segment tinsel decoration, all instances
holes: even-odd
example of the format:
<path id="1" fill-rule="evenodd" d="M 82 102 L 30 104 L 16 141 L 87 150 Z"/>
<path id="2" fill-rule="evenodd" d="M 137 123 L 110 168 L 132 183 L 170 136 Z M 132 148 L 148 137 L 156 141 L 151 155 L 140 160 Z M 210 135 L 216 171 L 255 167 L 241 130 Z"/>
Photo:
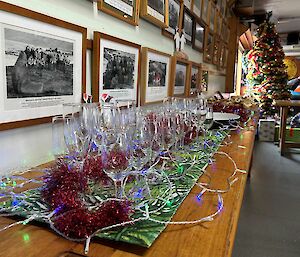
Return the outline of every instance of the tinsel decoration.
<path id="1" fill-rule="evenodd" d="M 45 184 L 41 191 L 42 198 L 49 206 L 54 213 L 52 220 L 55 228 L 64 235 L 71 238 L 82 239 L 88 237 L 98 230 L 108 226 L 125 222 L 130 221 L 130 216 L 132 213 L 130 201 L 123 201 L 109 200 L 101 202 L 91 203 L 87 196 L 92 196 L 95 185 L 110 183 L 110 180 L 102 170 L 101 157 L 97 156 L 93 157 L 89 156 L 85 161 L 81 170 L 79 165 L 73 165 L 64 160 L 59 160 L 50 170 L 44 178 Z"/>
<path id="2" fill-rule="evenodd" d="M 258 39 L 254 43 L 253 49 L 249 51 L 247 55 L 249 60 L 248 69 L 248 73 L 246 77 L 248 86 L 247 94 L 255 98 L 259 103 L 261 110 L 261 115 L 264 117 L 274 115 L 278 111 L 273 104 L 273 100 L 282 100 L 290 98 L 289 86 L 287 84 L 288 75 L 287 74 L 287 69 L 283 61 L 285 56 L 280 41 L 280 39 L 276 31 L 276 26 L 270 22 L 269 18 L 257 28 L 257 35 Z"/>
<path id="3" fill-rule="evenodd" d="M 95 210 L 90 210 L 86 207 L 75 208 L 58 215 L 53 218 L 53 222 L 56 229 L 68 237 L 78 239 L 87 238 L 100 229 L 106 227 L 116 224 L 120 224 L 124 222 L 130 221 L 129 213 L 131 214 L 130 204 L 126 201 L 113 201 L 106 202 L 100 206 Z"/>

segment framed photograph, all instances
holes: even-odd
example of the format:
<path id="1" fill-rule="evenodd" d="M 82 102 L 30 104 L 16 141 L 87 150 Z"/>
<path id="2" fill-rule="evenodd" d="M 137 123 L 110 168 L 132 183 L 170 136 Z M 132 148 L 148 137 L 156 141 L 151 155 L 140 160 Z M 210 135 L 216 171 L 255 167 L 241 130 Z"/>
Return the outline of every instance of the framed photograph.
<path id="1" fill-rule="evenodd" d="M 0 130 L 8 129 L 38 124 L 51 121 L 51 117 L 62 113 L 62 103 L 80 103 L 82 98 L 82 93 L 85 92 L 86 76 L 86 43 L 87 29 L 82 27 L 19 7 L 0 1 L 0 42 L 2 51 L 0 53 L 0 67 L 1 71 L 0 82 L 1 91 L 0 96 Z"/>
<path id="2" fill-rule="evenodd" d="M 207 25 L 209 25 L 209 0 L 203 0 L 202 4 L 202 8 L 201 17 L 202 21 Z"/>
<path id="3" fill-rule="evenodd" d="M 220 12 L 223 17 L 227 16 L 226 15 L 226 4 L 227 6 L 226 0 L 221 0 L 220 7 Z"/>
<path id="4" fill-rule="evenodd" d="M 228 49 L 226 45 L 224 45 L 224 49 L 222 57 L 222 61 L 221 66 L 222 68 L 226 68 L 227 66 L 228 53 Z"/>
<path id="5" fill-rule="evenodd" d="M 214 44 L 213 51 L 213 55 L 212 59 L 213 58 L 212 62 L 213 64 L 218 66 L 219 64 L 219 60 L 220 44 L 220 40 L 219 38 L 215 33 L 214 38 Z"/>
<path id="6" fill-rule="evenodd" d="M 139 0 L 98 0 L 98 9 L 106 13 L 124 21 L 132 25 L 136 26 L 138 25 L 139 17 Z"/>
<path id="7" fill-rule="evenodd" d="M 221 34 L 221 29 L 222 19 L 219 11 L 217 11 L 215 19 L 215 32 L 219 37 Z"/>
<path id="8" fill-rule="evenodd" d="M 210 5 L 209 10 L 210 14 L 209 15 L 209 27 L 211 32 L 214 33 L 215 31 L 215 19 L 216 11 L 215 4 L 211 1 L 210 0 Z"/>
<path id="9" fill-rule="evenodd" d="M 184 5 L 187 9 L 191 11 L 192 9 L 192 0 L 182 0 L 184 1 Z"/>
<path id="10" fill-rule="evenodd" d="M 193 48 L 201 52 L 203 52 L 203 50 L 205 39 L 205 31 L 206 29 L 204 24 L 198 20 L 195 19 L 194 21 L 193 30 Z"/>
<path id="11" fill-rule="evenodd" d="M 176 32 L 176 28 L 180 29 L 182 16 L 183 16 L 183 3 L 179 0 L 168 0 L 169 8 L 169 20 L 168 24 L 169 24 L 167 28 L 162 29 L 162 34 L 173 39 L 174 36 Z"/>
<path id="12" fill-rule="evenodd" d="M 200 85 L 201 89 L 201 92 L 205 92 L 208 91 L 208 77 L 209 73 L 208 70 L 204 69 L 202 69 L 201 74 L 201 81 Z"/>
<path id="13" fill-rule="evenodd" d="M 228 44 L 229 43 L 230 33 L 230 29 L 227 23 L 225 26 L 224 24 L 224 41 Z"/>
<path id="14" fill-rule="evenodd" d="M 182 29 L 183 29 L 185 33 L 185 37 L 188 45 L 192 45 L 193 33 L 193 17 L 186 7 L 184 11 L 183 22 Z"/>
<path id="15" fill-rule="evenodd" d="M 219 11 L 222 3 L 222 0 L 217 0 L 215 1 L 216 7 Z"/>
<path id="16" fill-rule="evenodd" d="M 201 18 L 201 16 L 202 4 L 203 0 L 193 0 L 192 3 L 192 11 L 197 18 Z"/>
<path id="17" fill-rule="evenodd" d="M 93 100 L 97 102 L 101 100 L 101 94 L 107 94 L 117 100 L 135 100 L 138 104 L 138 94 L 140 54 L 141 47 L 137 44 L 114 37 L 98 32 L 94 32 L 93 61 L 93 77 L 92 90 Z"/>
<path id="18" fill-rule="evenodd" d="M 171 55 L 160 52 L 153 49 L 143 47 L 142 50 L 142 60 L 143 60 L 141 69 L 141 73 L 145 75 L 141 77 L 141 105 L 152 103 L 158 103 L 163 101 L 163 99 L 167 97 L 169 92 L 170 79 L 171 69 Z"/>
<path id="19" fill-rule="evenodd" d="M 168 1 L 170 0 L 141 0 L 141 11 L 140 15 L 145 19 L 154 24 L 160 27 L 165 28 L 169 26 L 169 10 L 168 5 L 169 7 Z"/>
<path id="20" fill-rule="evenodd" d="M 169 96 L 189 96 L 190 86 L 190 78 L 191 66 L 191 62 L 188 61 L 184 59 L 181 59 L 173 55 L 172 60 L 172 67 L 171 80 L 171 84 L 169 92 Z"/>
<path id="21" fill-rule="evenodd" d="M 190 79 L 191 77 L 190 86 L 190 96 L 195 95 L 200 88 L 200 84 L 201 70 L 201 65 L 197 63 L 192 62 L 191 69 L 191 74 Z"/>
<path id="22" fill-rule="evenodd" d="M 205 33 L 205 41 L 204 48 L 203 61 L 207 63 L 211 63 L 212 62 L 212 58 L 214 42 L 214 37 L 212 33 L 210 33 L 208 29 L 207 29 Z"/>

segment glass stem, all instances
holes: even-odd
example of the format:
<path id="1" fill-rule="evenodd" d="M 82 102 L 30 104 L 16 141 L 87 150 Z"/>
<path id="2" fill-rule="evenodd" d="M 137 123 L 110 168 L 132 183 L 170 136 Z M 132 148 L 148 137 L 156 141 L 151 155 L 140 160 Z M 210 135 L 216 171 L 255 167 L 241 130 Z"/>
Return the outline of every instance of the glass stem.
<path id="1" fill-rule="evenodd" d="M 114 181 L 115 189 L 115 196 L 118 200 L 119 199 L 123 198 L 123 190 L 122 181 Z"/>

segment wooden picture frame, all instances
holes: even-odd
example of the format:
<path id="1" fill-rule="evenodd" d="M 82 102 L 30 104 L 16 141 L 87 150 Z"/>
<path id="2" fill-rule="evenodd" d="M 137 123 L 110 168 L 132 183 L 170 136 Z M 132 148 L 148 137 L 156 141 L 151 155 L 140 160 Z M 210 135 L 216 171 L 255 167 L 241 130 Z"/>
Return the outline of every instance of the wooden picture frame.
<path id="1" fill-rule="evenodd" d="M 193 35 L 193 28 L 194 18 L 191 12 L 185 7 L 184 10 L 182 21 L 181 31 L 182 30 L 184 30 L 185 34 L 186 43 L 189 45 L 192 45 Z"/>
<path id="2" fill-rule="evenodd" d="M 5 130 L 51 122 L 53 116 L 62 114 L 62 103 L 81 102 L 82 96 L 86 89 L 86 47 L 87 29 L 80 26 L 1 1 L 0 2 L 0 23 L 1 29 L 0 33 L 1 43 L 4 51 L 0 56 L 0 65 L 1 73 L 5 75 L 0 77 L 0 84 L 3 92 L 0 96 L 0 130 Z"/>
<path id="3" fill-rule="evenodd" d="M 192 12 L 195 16 L 196 17 L 200 19 L 201 17 L 202 10 L 203 0 L 192 0 L 192 8 L 191 10 Z"/>
<path id="4" fill-rule="evenodd" d="M 139 0 L 132 0 L 132 6 L 129 2 L 129 0 L 98 0 L 98 9 L 108 14 L 128 23 L 134 26 L 138 26 L 139 16 L 139 4 L 140 4 Z"/>
<path id="5" fill-rule="evenodd" d="M 191 62 L 191 70 L 190 81 L 190 85 L 189 96 L 193 96 L 194 95 L 200 90 L 201 68 L 202 67 L 201 64 L 193 62 Z"/>
<path id="6" fill-rule="evenodd" d="M 169 96 L 181 97 L 185 97 L 189 96 L 190 86 L 190 78 L 191 66 L 191 62 L 184 59 L 179 58 L 173 55 L 172 60 L 172 69 L 170 83 L 169 92 Z"/>
<path id="7" fill-rule="evenodd" d="M 212 63 L 212 59 L 214 40 L 214 36 L 212 32 L 211 34 L 208 28 L 205 33 L 205 40 L 203 56 L 203 61 L 207 63 Z"/>
<path id="8" fill-rule="evenodd" d="M 196 50 L 200 52 L 203 52 L 205 40 L 205 36 L 206 26 L 202 23 L 200 19 L 194 19 L 193 28 L 193 32 L 192 47 Z"/>
<path id="9" fill-rule="evenodd" d="M 93 101 L 97 102 L 101 101 L 102 94 L 107 94 L 117 100 L 134 100 L 138 104 L 140 65 L 140 58 L 141 46 L 137 44 L 99 32 L 94 32 L 93 55 L 92 91 Z"/>
<path id="10" fill-rule="evenodd" d="M 207 25 L 209 26 L 209 9 L 210 7 L 209 0 L 203 0 L 202 4 L 201 17 L 202 21 Z"/>
<path id="11" fill-rule="evenodd" d="M 162 102 L 164 98 L 168 97 L 170 84 L 171 66 L 172 66 L 171 59 L 171 55 L 149 48 L 143 46 L 142 51 L 142 56 L 141 73 L 145 75 L 141 77 L 141 105 L 153 103 L 158 103 Z"/>
<path id="12" fill-rule="evenodd" d="M 215 4 L 211 1 L 209 1 L 209 28 L 212 33 L 215 33 L 215 23 L 216 9 Z"/>
<path id="13" fill-rule="evenodd" d="M 168 27 L 162 29 L 162 33 L 163 35 L 168 37 L 173 40 L 176 32 L 176 27 L 180 30 L 181 28 L 183 13 L 184 6 L 182 1 L 180 0 L 168 0 L 169 6 L 169 16 Z"/>
<path id="14" fill-rule="evenodd" d="M 140 16 L 147 20 L 148 21 L 162 28 L 167 28 L 169 25 L 169 0 L 141 0 L 141 7 Z"/>
<path id="15" fill-rule="evenodd" d="M 220 43 L 220 38 L 216 33 L 214 36 L 214 45 L 213 49 L 212 62 L 214 65 L 219 66 L 219 57 L 220 47 L 221 41 Z"/>

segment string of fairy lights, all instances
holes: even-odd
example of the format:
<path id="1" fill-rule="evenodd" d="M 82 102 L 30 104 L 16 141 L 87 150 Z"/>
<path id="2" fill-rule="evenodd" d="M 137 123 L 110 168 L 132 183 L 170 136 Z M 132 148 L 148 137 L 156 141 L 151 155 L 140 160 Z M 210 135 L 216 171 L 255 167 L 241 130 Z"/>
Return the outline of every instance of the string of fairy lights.
<path id="1" fill-rule="evenodd" d="M 238 144 L 233 148 L 234 143 L 231 139 L 231 135 L 227 133 L 220 147 L 225 147 L 231 145 L 231 153 L 223 151 L 217 151 L 208 156 L 207 164 L 202 167 L 202 175 L 208 178 L 208 183 L 198 182 L 195 184 L 201 191 L 197 194 L 197 198 L 200 202 L 206 193 L 217 194 L 217 210 L 208 216 L 193 220 L 175 221 L 164 221 L 154 218 L 152 214 L 162 209 L 169 204 L 172 198 L 172 179 L 183 179 L 187 171 L 174 178 L 170 177 L 162 171 L 155 170 L 158 161 L 151 166 L 148 173 L 154 176 L 162 178 L 166 187 L 164 194 L 158 197 L 162 203 L 157 209 L 150 210 L 147 202 L 143 204 L 139 204 L 135 206 L 136 210 L 140 211 L 141 217 L 124 222 L 101 228 L 86 238 L 72 238 L 66 235 L 57 229 L 53 220 L 54 216 L 59 210 L 49 211 L 48 207 L 37 201 L 39 208 L 33 210 L 30 216 L 23 220 L 15 222 L 0 228 L 0 232 L 11 228 L 17 225 L 25 225 L 34 220 L 42 220 L 49 224 L 50 228 L 58 234 L 67 239 L 76 242 L 85 241 L 85 253 L 88 253 L 91 239 L 99 233 L 117 228 L 135 224 L 142 221 L 149 221 L 167 226 L 168 225 L 187 225 L 213 221 L 222 211 L 224 207 L 224 200 L 222 195 L 230 191 L 231 187 L 239 180 L 238 173 L 246 175 L 247 171 L 239 169 L 237 163 L 230 155 L 235 151 L 245 151 L 246 147 Z M 18 213 L 14 212 L 19 204 L 28 205 L 32 205 L 32 201 L 30 201 L 30 189 L 25 190 L 20 193 L 14 193 L 15 189 L 21 189 L 29 184 L 33 184 L 43 186 L 42 175 L 29 179 L 17 174 L 9 177 L 4 177 L 0 178 L 0 216 L 9 216 L 18 215 Z M 232 163 L 232 173 L 227 179 L 227 189 L 215 189 L 211 187 L 211 177 L 207 170 L 207 166 L 215 164 L 215 155 L 222 156 Z M 221 131 L 225 131 L 232 130 L 237 131 L 242 135 L 242 130 L 252 130 L 255 128 L 250 124 L 253 117 L 253 115 L 245 122 L 243 127 L 236 123 L 231 123 L 225 127 L 222 123 Z M 97 204 L 99 208 L 108 201 L 122 201 L 122 199 L 112 198 L 104 199 L 100 199 Z M 201 160 L 194 158 L 187 170 L 195 168 L 196 164 Z M 11 199 L 11 206 L 6 206 L 5 200 Z M 31 195 L 32 200 L 36 199 L 40 196 Z M 217 132 L 217 136 L 223 136 L 221 132 Z M 128 175 L 124 182 L 126 184 L 129 176 Z M 134 172 L 129 175 L 139 175 Z M 151 191 L 148 184 L 145 185 Z M 171 160 L 163 160 L 166 162 Z"/>

